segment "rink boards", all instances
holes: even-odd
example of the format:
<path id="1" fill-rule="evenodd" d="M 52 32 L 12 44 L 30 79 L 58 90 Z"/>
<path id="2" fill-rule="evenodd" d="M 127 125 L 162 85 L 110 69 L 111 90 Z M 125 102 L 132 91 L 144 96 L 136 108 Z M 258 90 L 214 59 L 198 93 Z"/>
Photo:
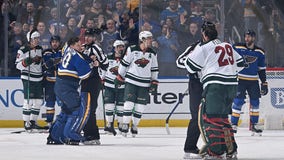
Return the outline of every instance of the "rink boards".
<path id="1" fill-rule="evenodd" d="M 158 95 L 150 95 L 150 102 L 147 106 L 141 122 L 141 126 L 164 126 L 166 118 L 173 108 L 178 102 L 179 98 L 184 94 L 188 86 L 188 79 L 161 79 L 158 89 Z M 0 79 L 0 84 L 1 88 L 0 93 L 0 127 L 18 127 L 22 125 L 22 114 L 23 92 L 21 79 L 15 78 L 4 79 Z M 284 95 L 283 76 L 276 77 L 268 75 L 269 93 L 265 96 L 261 98 L 260 111 L 260 119 L 262 123 L 267 116 L 274 116 L 279 117 L 272 120 L 280 120 L 282 125 L 284 110 Z M 170 126 L 186 126 L 190 118 L 189 107 L 189 98 L 188 94 L 186 94 L 171 118 L 170 122 Z M 99 125 L 103 125 L 103 104 L 101 94 L 98 100 L 97 116 L 99 120 Z M 243 115 L 241 115 L 242 123 L 244 124 L 248 123 L 249 111 L 249 105 L 245 104 L 243 108 Z M 41 115 L 45 113 L 45 108 L 43 102 L 41 110 Z M 56 104 L 56 106 L 56 114 L 61 109 Z M 40 116 L 40 120 L 43 120 L 42 116 Z"/>

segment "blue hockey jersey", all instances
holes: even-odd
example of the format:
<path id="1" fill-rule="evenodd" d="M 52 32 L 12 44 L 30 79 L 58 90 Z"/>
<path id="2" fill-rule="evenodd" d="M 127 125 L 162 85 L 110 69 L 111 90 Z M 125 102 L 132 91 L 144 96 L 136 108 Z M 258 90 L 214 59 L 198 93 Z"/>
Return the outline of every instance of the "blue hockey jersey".
<path id="1" fill-rule="evenodd" d="M 84 55 L 69 47 L 63 49 L 63 57 L 62 61 L 59 66 L 58 71 L 58 75 L 62 77 L 67 77 L 72 78 L 76 80 L 84 79 L 88 78 L 91 73 L 92 65 L 90 62 L 90 61 L 84 59 Z"/>
<path id="2" fill-rule="evenodd" d="M 46 49 L 48 50 L 44 50 L 43 55 L 43 72 L 46 80 L 54 82 L 57 74 L 57 69 L 59 65 L 60 64 L 56 64 L 55 65 L 56 61 L 61 62 L 59 61 L 62 57 L 62 53 L 61 50 L 56 51 L 51 49 Z"/>
<path id="3" fill-rule="evenodd" d="M 238 78 L 244 80 L 257 80 L 259 79 L 258 75 L 258 71 L 261 70 L 265 70 L 266 68 L 264 50 L 256 46 L 252 49 L 247 48 L 245 43 L 239 43 L 241 44 L 236 44 L 233 46 L 236 51 L 244 58 L 245 64 L 245 68 L 238 73 Z"/>

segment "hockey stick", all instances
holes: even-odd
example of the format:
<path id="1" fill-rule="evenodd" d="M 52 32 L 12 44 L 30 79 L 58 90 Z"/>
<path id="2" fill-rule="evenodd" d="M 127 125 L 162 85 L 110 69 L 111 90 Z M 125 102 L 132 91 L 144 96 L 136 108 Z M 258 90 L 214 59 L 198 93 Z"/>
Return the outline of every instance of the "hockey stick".
<path id="1" fill-rule="evenodd" d="M 186 89 L 186 90 L 180 97 L 178 101 L 170 113 L 166 119 L 166 125 L 165 123 L 167 134 L 170 134 L 169 126 L 169 122 L 170 118 L 176 109 L 179 105 L 181 102 L 182 104 L 182 101 L 184 97 L 184 96 L 188 94 L 188 89 Z"/>
<path id="2" fill-rule="evenodd" d="M 104 96 L 103 98 L 104 94 L 104 92 L 102 88 L 101 90 L 102 96 L 102 100 L 103 112 L 104 126 L 105 129 L 106 127 L 106 120 L 105 109 Z"/>

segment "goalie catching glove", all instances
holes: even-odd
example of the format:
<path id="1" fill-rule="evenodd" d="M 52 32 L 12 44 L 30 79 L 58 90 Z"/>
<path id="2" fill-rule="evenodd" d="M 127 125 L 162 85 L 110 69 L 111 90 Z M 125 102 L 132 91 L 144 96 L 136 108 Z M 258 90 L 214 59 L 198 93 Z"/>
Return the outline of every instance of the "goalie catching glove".
<path id="1" fill-rule="evenodd" d="M 159 81 L 154 80 L 152 81 L 151 82 L 151 83 L 149 91 L 152 95 L 157 94 L 158 82 Z"/>
<path id="2" fill-rule="evenodd" d="M 262 96 L 266 95 L 268 92 L 268 83 L 267 82 L 263 82 L 262 84 L 261 82 L 261 91 L 260 92 Z"/>
<path id="3" fill-rule="evenodd" d="M 117 88 L 124 84 L 124 80 L 121 75 L 118 74 L 114 80 L 115 88 Z"/>

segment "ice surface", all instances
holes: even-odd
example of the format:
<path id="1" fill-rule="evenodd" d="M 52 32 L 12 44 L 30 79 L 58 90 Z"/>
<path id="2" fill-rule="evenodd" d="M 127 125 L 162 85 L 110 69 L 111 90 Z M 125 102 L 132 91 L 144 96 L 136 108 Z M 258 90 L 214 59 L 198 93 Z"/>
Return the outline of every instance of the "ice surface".
<path id="1" fill-rule="evenodd" d="M 165 128 L 139 128 L 139 134 L 133 139 L 130 135 L 126 138 L 119 135 L 116 136 L 101 134 L 101 146 L 88 146 L 50 145 L 46 145 L 46 138 L 48 134 L 44 133 L 35 133 L 31 134 L 27 133 L 17 134 L 11 134 L 10 131 L 17 131 L 22 129 L 12 128 L 6 128 L 4 129 L 0 129 L 0 156 L 2 160 L 49 160 L 53 159 L 64 160 L 181 160 L 183 156 L 183 147 L 186 135 L 186 128 L 170 128 L 171 132 L 171 135 L 167 135 Z M 261 136 L 251 136 L 251 134 L 247 128 L 240 128 L 235 136 L 239 147 L 238 150 L 238 158 L 244 160 L 261 160 L 284 159 L 284 130 L 265 130 Z M 203 143 L 201 139 L 200 139 L 197 146 L 201 147 Z"/>

